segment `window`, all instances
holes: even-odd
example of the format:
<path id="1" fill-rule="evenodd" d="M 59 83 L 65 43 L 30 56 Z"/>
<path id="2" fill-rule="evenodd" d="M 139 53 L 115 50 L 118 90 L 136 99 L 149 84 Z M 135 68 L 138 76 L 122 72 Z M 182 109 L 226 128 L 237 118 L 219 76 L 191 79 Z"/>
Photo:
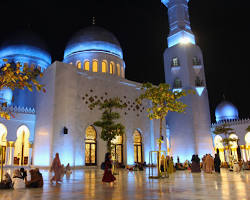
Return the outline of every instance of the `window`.
<path id="1" fill-rule="evenodd" d="M 98 72 L 98 61 L 97 60 L 93 60 L 92 65 L 92 71 L 94 72 Z"/>
<path id="2" fill-rule="evenodd" d="M 96 153 L 96 138 L 97 134 L 95 128 L 92 126 L 88 126 L 85 132 L 85 165 L 96 165 L 97 158 Z"/>
<path id="3" fill-rule="evenodd" d="M 180 66 L 179 59 L 176 57 L 175 56 L 172 60 L 171 66 L 173 67 L 177 66 Z"/>
<path id="4" fill-rule="evenodd" d="M 90 62 L 89 61 L 85 61 L 84 64 L 84 70 L 89 71 L 90 69 Z"/>
<path id="5" fill-rule="evenodd" d="M 77 65 L 76 63 L 77 69 L 81 69 L 81 62 L 79 61 L 77 61 Z"/>
<path id="6" fill-rule="evenodd" d="M 110 70 L 109 68 L 110 72 L 109 70 L 110 74 L 114 74 L 115 73 L 114 70 L 115 65 L 114 67 L 114 62 L 110 62 Z"/>
<path id="7" fill-rule="evenodd" d="M 107 72 L 107 62 L 108 61 L 104 60 L 102 62 L 102 72 L 105 73 Z"/>
<path id="8" fill-rule="evenodd" d="M 199 60 L 196 56 L 194 57 L 193 58 L 193 65 L 201 65 L 201 63 L 200 58 Z"/>
<path id="9" fill-rule="evenodd" d="M 125 75 L 123 66 L 121 66 L 121 67 L 121 75 L 124 79 Z"/>
<path id="10" fill-rule="evenodd" d="M 116 136 L 116 138 L 115 138 L 111 141 L 112 145 L 112 151 L 111 149 L 112 158 L 113 160 L 117 160 L 119 164 L 123 163 L 123 140 L 122 136 L 118 135 L 120 136 Z"/>
<path id="11" fill-rule="evenodd" d="M 117 64 L 117 75 L 120 76 L 120 66 L 121 65 Z"/>
<path id="12" fill-rule="evenodd" d="M 195 82 L 195 86 L 199 87 L 200 86 L 204 86 L 203 82 L 200 78 L 200 77 L 197 76 Z"/>
<path id="13" fill-rule="evenodd" d="M 134 133 L 133 138 L 134 136 L 134 162 L 137 163 L 141 163 L 143 162 L 142 155 L 142 140 L 141 133 L 137 130 L 135 130 Z"/>
<path id="14" fill-rule="evenodd" d="M 174 85 L 173 88 L 182 88 L 182 83 L 180 79 L 178 78 L 177 77 L 174 81 Z"/>

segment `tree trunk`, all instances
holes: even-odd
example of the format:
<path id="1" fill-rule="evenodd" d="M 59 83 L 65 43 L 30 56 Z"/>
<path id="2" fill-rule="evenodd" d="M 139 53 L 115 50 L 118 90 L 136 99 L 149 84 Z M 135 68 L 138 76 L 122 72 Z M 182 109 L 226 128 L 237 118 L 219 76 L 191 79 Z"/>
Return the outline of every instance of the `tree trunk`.
<path id="1" fill-rule="evenodd" d="M 163 121 L 161 117 L 160 120 L 160 140 L 163 138 L 162 137 L 162 121 Z M 159 151 L 161 151 L 161 140 L 160 142 L 159 140 Z"/>

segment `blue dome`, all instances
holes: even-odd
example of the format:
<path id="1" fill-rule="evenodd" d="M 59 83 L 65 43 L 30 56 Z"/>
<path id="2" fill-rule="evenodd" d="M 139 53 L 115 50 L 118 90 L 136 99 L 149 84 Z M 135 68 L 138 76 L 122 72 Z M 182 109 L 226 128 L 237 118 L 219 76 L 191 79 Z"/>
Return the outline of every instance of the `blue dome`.
<path id="1" fill-rule="evenodd" d="M 117 56 L 122 59 L 123 57 L 122 48 L 121 50 L 120 44 L 116 37 L 111 33 L 105 29 L 101 27 L 95 26 L 97 25 L 93 25 L 91 26 L 86 28 L 76 33 L 68 43 L 65 50 L 64 55 L 64 59 L 68 56 L 83 52 L 89 52 L 93 51 L 106 53 L 111 54 Z"/>
<path id="2" fill-rule="evenodd" d="M 51 63 L 51 57 L 46 46 L 45 46 L 43 41 L 38 36 L 33 33 L 25 31 L 17 31 L 17 34 L 9 36 L 1 45 L 0 48 L 0 62 L 2 65 L 2 59 L 5 58 L 12 61 L 17 62 L 23 63 L 34 64 L 39 66 L 43 68 L 47 68 Z"/>
<path id="3" fill-rule="evenodd" d="M 238 116 L 238 109 L 230 102 L 226 101 L 222 101 L 216 108 L 215 113 L 216 120 L 217 122 L 223 120 L 231 120 L 240 118 Z"/>

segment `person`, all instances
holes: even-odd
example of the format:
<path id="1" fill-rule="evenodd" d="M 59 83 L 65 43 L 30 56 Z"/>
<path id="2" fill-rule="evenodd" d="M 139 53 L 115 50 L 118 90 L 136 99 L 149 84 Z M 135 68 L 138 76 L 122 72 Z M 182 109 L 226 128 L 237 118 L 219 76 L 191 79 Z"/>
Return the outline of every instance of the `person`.
<path id="1" fill-rule="evenodd" d="M 7 171 L 4 176 L 5 179 L 0 183 L 0 189 L 8 189 L 12 188 L 12 181 L 10 176 Z"/>
<path id="2" fill-rule="evenodd" d="M 39 170 L 39 168 L 35 168 L 37 169 L 32 169 L 29 171 L 31 176 L 31 180 L 30 181 L 26 181 L 26 183 L 25 181 L 26 187 L 31 188 L 36 188 L 43 187 L 43 177 Z"/>
<path id="3" fill-rule="evenodd" d="M 65 169 L 65 172 L 66 176 L 70 176 L 71 172 L 72 174 L 71 168 L 69 163 L 68 163 Z"/>
<path id="4" fill-rule="evenodd" d="M 25 188 L 25 183 L 22 177 L 19 169 L 15 169 L 13 173 L 12 184 L 13 184 L 13 188 L 16 189 L 21 189 Z"/>
<path id="5" fill-rule="evenodd" d="M 53 182 L 54 181 L 56 181 L 56 184 L 59 184 L 57 183 L 62 181 L 61 178 L 61 164 L 60 160 L 59 155 L 60 154 L 56 153 L 55 157 L 52 163 L 51 170 L 50 168 L 51 173 L 53 170 L 54 174 L 54 175 L 50 181 L 51 185 Z"/>
<path id="6" fill-rule="evenodd" d="M 191 172 L 201 172 L 200 167 L 200 157 L 199 159 L 198 155 L 193 155 L 191 161 L 192 161 L 191 166 Z"/>
<path id="7" fill-rule="evenodd" d="M 177 156 L 177 163 L 180 163 L 179 156 Z"/>
<path id="8" fill-rule="evenodd" d="M 204 165 L 205 169 L 205 172 L 208 173 L 212 173 L 212 172 L 214 169 L 214 161 L 213 157 L 209 154 L 208 154 L 205 159 L 205 163 L 204 161 L 205 167 Z"/>
<path id="9" fill-rule="evenodd" d="M 27 174 L 26 170 L 23 169 L 25 168 L 20 168 L 20 173 L 22 177 L 22 178 L 26 183 L 27 179 Z"/>
<path id="10" fill-rule="evenodd" d="M 102 182 L 108 182 L 110 183 L 115 181 L 116 179 L 112 173 L 111 168 L 112 168 L 111 153 L 109 152 L 105 154 L 105 167 L 104 174 L 102 180 Z"/>
<path id="11" fill-rule="evenodd" d="M 215 172 L 216 172 L 220 173 L 220 169 L 221 161 L 219 155 L 220 154 L 215 154 L 214 163 Z"/>

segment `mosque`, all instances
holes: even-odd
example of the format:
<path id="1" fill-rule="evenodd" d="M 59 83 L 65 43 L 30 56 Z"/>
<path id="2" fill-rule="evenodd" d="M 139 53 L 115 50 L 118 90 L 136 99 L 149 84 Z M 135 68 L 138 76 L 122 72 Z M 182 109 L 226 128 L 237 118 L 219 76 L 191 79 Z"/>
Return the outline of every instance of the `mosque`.
<path id="1" fill-rule="evenodd" d="M 159 120 L 148 120 L 146 110 L 150 102 L 145 102 L 141 105 L 137 104 L 135 100 L 141 93 L 141 84 L 125 78 L 125 63 L 121 45 L 115 36 L 105 29 L 94 24 L 77 32 L 69 41 L 64 52 L 64 60 L 51 63 L 51 57 L 45 44 L 38 36 L 29 32 L 21 32 L 6 39 L 0 47 L 0 64 L 3 65 L 3 57 L 12 62 L 19 62 L 24 66 L 39 68 L 45 75 L 40 81 L 46 88 L 46 93 L 32 92 L 25 90 L 12 90 L 5 88 L 0 91 L 0 100 L 8 104 L 7 109 L 11 110 L 15 117 L 10 120 L 0 119 L 0 143 L 4 150 L 4 157 L 3 162 L 5 166 L 33 166 L 46 167 L 50 166 L 54 156 L 58 151 L 62 163 L 77 167 L 100 165 L 103 160 L 106 149 L 105 142 L 101 140 L 99 134 L 101 130 L 92 124 L 100 119 L 101 113 L 97 108 L 92 109 L 88 107 L 94 100 L 103 100 L 113 97 L 119 97 L 127 107 L 119 112 L 121 116 L 120 121 L 125 127 L 125 134 L 116 138 L 113 142 L 115 152 L 119 163 L 125 165 L 144 162 L 149 163 L 149 152 L 158 149 L 156 140 L 159 136 Z M 231 125 L 240 130 L 238 135 L 245 158 L 249 160 L 249 133 L 246 134 L 245 128 L 250 124 L 250 120 L 239 120 L 237 109 L 228 102 L 220 104 L 216 110 L 217 123 L 211 126 L 208 95 L 206 84 L 202 54 L 201 50 L 195 43 L 195 37 L 191 30 L 188 11 L 188 0 L 161 0 L 168 9 L 168 14 L 170 31 L 167 39 L 168 47 L 165 51 L 163 57 L 166 83 L 170 84 L 174 90 L 193 89 L 197 93 L 183 98 L 183 102 L 189 105 L 185 114 L 169 113 L 163 128 L 164 133 L 162 149 L 176 159 L 178 155 L 181 161 L 190 160 L 193 153 L 202 156 L 207 153 L 213 153 L 214 149 L 219 147 L 220 151 L 224 153 L 225 148 L 221 143 L 221 138 L 214 137 L 210 129 L 229 120 Z M 234 113 L 229 112 L 230 108 Z"/>

